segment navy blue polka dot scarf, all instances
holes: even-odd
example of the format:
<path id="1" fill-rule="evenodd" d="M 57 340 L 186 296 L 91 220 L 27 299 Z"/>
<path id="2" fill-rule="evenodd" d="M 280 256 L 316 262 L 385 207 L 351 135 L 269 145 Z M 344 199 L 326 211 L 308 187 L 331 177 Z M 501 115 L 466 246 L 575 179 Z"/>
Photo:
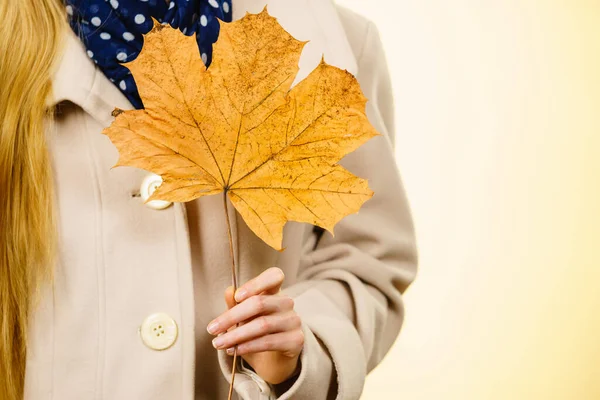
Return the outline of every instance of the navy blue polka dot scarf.
<path id="1" fill-rule="evenodd" d="M 161 23 L 180 29 L 187 36 L 197 33 L 197 41 L 202 59 L 208 67 L 212 58 L 212 45 L 216 42 L 219 32 L 219 25 L 217 18 L 227 22 L 232 21 L 232 0 L 148 0 L 66 0 L 66 11 L 70 18 L 70 26 L 86 46 L 88 55 L 111 81 L 118 87 L 136 108 L 143 108 L 134 80 L 128 69 L 119 63 L 135 60 L 141 50 L 143 43 L 143 35 L 153 28 L 152 16 Z"/>

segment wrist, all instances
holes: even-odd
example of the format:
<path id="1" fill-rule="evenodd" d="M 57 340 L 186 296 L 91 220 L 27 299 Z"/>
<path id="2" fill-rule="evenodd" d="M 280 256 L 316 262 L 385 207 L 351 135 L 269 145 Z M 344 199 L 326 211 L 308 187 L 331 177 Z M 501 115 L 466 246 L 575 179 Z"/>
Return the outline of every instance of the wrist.
<path id="1" fill-rule="evenodd" d="M 301 369 L 301 359 L 299 355 L 298 357 L 295 368 L 292 372 L 288 377 L 286 380 L 286 381 L 293 378 L 297 377 L 300 373 Z"/>
<path id="2" fill-rule="evenodd" d="M 296 381 L 300 374 L 302 367 L 301 358 L 299 355 L 295 369 L 293 371 L 286 380 L 278 384 L 272 384 L 271 386 L 274 388 L 276 396 L 278 397 L 284 393 L 291 388 Z"/>

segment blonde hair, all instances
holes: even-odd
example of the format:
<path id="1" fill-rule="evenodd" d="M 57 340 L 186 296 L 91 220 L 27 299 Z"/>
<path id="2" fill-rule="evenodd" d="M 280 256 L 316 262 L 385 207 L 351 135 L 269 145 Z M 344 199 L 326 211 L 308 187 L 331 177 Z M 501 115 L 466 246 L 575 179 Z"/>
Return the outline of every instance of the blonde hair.
<path id="1" fill-rule="evenodd" d="M 23 398 L 26 359 L 27 323 L 41 283 L 52 278 L 52 269 L 56 245 L 56 236 L 51 165 L 46 141 L 47 123 L 51 119 L 45 103 L 51 92 L 51 74 L 59 51 L 61 34 L 66 26 L 65 8 L 62 0 L 18 0 L 14 1 L 0 1 L 0 86 L 2 93 L 0 99 L 0 399 L 5 400 L 18 400 Z"/>

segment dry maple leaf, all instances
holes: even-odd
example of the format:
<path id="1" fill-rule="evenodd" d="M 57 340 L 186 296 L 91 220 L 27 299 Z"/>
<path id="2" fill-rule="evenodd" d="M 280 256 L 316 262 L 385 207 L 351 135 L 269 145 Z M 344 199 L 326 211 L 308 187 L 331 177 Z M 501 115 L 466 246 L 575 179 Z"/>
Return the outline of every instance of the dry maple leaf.
<path id="1" fill-rule="evenodd" d="M 204 196 L 225 192 L 250 229 L 273 248 L 280 250 L 284 224 L 290 220 L 318 225 L 333 233 L 333 226 L 345 216 L 356 212 L 373 194 L 365 180 L 356 177 L 336 162 L 377 134 L 365 115 L 366 100 L 357 81 L 350 73 L 322 62 L 309 76 L 290 90 L 298 70 L 298 63 L 304 44 L 288 34 L 266 10 L 259 14 L 249 14 L 234 23 L 221 23 L 221 29 L 210 68 L 203 66 L 195 36 L 186 36 L 176 29 L 158 24 L 145 36 L 143 49 L 135 60 L 125 64 L 133 74 L 145 109 L 128 111 L 115 110 L 116 120 L 104 130 L 121 154 L 117 166 L 132 166 L 153 172 L 163 177 L 163 183 L 149 199 L 185 202 Z"/>

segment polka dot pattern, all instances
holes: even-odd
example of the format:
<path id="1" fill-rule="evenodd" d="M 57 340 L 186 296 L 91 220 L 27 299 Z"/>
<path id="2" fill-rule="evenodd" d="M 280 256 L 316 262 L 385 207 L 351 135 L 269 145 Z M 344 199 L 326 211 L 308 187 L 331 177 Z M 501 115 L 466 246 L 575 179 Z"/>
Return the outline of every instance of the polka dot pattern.
<path id="1" fill-rule="evenodd" d="M 143 24 L 146 20 L 145 16 L 142 14 L 137 14 L 134 19 L 135 23 L 139 25 Z"/>
<path id="2" fill-rule="evenodd" d="M 69 16 L 71 28 L 84 43 L 88 56 L 102 71 L 124 94 L 137 109 L 143 108 L 133 77 L 127 68 L 120 64 L 134 60 L 141 50 L 143 43 L 143 35 L 151 30 L 153 24 L 152 17 L 163 24 L 168 24 L 189 36 L 197 33 L 197 41 L 203 63 L 208 66 L 212 60 L 212 47 L 218 38 L 219 30 L 218 19 L 227 22 L 232 20 L 232 0 L 173 0 L 169 2 L 162 0 L 66 0 L 66 11 Z"/>

